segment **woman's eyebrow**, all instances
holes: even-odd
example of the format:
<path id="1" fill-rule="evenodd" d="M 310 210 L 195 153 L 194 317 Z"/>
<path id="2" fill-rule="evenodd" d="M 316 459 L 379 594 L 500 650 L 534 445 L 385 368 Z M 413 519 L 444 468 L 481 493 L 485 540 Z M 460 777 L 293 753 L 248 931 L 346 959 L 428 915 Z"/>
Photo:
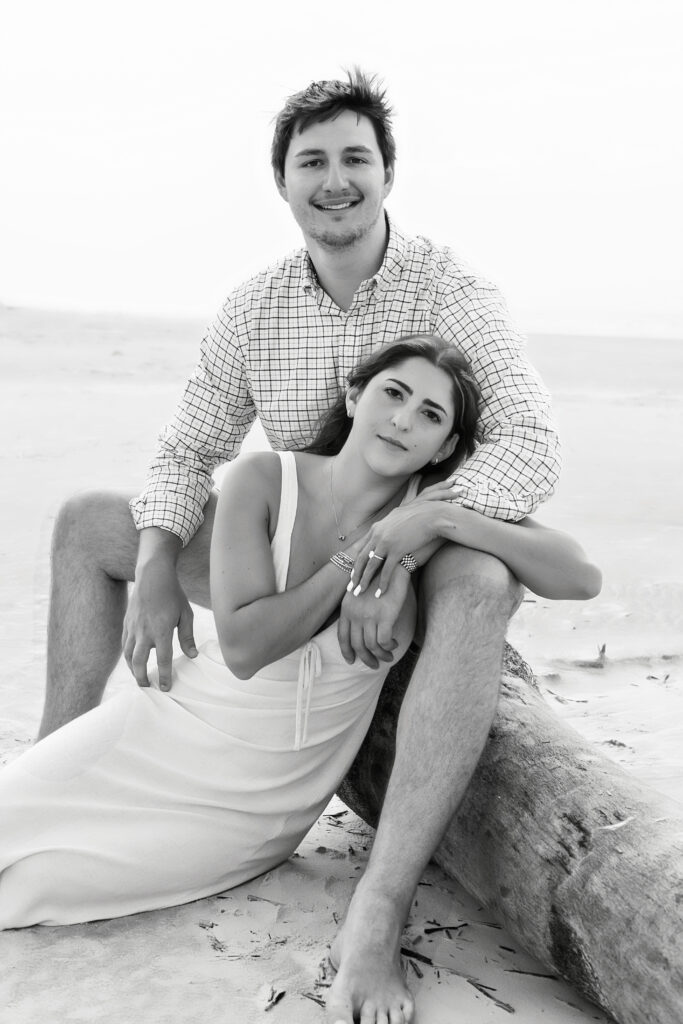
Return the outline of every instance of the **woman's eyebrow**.
<path id="1" fill-rule="evenodd" d="M 438 403 L 428 398 L 423 399 L 423 403 L 429 406 L 439 410 L 446 415 L 448 415 L 446 410 Z M 412 388 L 404 382 L 396 378 L 389 378 L 387 379 L 399 385 L 412 396 L 414 392 Z"/>

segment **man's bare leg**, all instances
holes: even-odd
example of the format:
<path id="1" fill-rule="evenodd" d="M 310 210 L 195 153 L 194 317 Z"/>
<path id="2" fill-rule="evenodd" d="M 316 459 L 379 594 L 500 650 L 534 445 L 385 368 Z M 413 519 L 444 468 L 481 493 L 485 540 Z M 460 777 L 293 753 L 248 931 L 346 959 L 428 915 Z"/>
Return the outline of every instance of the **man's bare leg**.
<path id="1" fill-rule="evenodd" d="M 70 498 L 60 510 L 53 533 L 51 594 L 48 628 L 47 676 L 44 712 L 38 735 L 39 739 L 99 704 L 107 681 L 120 657 L 122 628 L 127 602 L 128 582 L 133 580 L 138 546 L 138 537 L 125 496 L 104 492 L 92 492 Z M 178 558 L 178 572 L 181 585 L 190 601 L 209 607 L 209 549 L 215 502 L 212 497 L 207 507 L 205 522 Z"/>
<path id="2" fill-rule="evenodd" d="M 368 867 L 354 894 L 342 929 L 333 944 L 332 959 L 339 969 L 329 994 L 327 1015 L 331 1024 L 360 1020 L 364 1024 L 402 1024 L 412 1018 L 413 1004 L 400 967 L 400 941 L 417 885 L 462 798 L 486 742 L 497 704 L 506 626 L 519 601 L 520 588 L 505 566 L 490 555 L 450 545 L 433 558 L 423 577 L 421 598 L 426 614 L 426 632 L 423 647 L 401 708 L 397 731 L 396 756 Z"/>

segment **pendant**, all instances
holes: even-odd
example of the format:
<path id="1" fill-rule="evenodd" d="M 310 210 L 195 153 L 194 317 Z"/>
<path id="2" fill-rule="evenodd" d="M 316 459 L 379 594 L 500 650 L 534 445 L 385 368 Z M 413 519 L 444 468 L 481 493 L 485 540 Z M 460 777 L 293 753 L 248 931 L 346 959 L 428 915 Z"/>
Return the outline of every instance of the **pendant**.
<path id="1" fill-rule="evenodd" d="M 343 541 L 342 542 L 346 540 L 346 536 L 344 535 L 340 535 L 339 533 L 338 537 L 339 541 Z"/>

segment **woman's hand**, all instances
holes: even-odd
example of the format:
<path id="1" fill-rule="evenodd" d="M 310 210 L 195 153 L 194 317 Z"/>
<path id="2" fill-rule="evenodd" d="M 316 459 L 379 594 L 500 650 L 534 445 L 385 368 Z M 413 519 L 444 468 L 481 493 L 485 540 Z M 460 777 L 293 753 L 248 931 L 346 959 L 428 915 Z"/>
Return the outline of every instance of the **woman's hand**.
<path id="1" fill-rule="evenodd" d="M 341 606 L 338 627 L 338 639 L 342 655 L 347 663 L 353 664 L 357 656 L 369 668 L 376 669 L 381 661 L 390 662 L 394 660 L 393 652 L 399 642 L 393 636 L 402 609 L 407 599 L 410 588 L 408 572 L 399 572 L 380 601 L 375 600 L 371 593 L 357 599 L 350 594 L 346 594 Z"/>
<path id="2" fill-rule="evenodd" d="M 437 523 L 441 510 L 436 503 L 452 499 L 459 492 L 447 481 L 441 481 L 425 489 L 413 500 L 394 509 L 385 517 L 370 528 L 356 557 L 351 579 L 355 595 L 363 593 L 371 584 L 376 575 L 380 572 L 379 591 L 385 592 L 394 572 L 402 557 L 408 553 L 415 554 L 439 536 Z"/>

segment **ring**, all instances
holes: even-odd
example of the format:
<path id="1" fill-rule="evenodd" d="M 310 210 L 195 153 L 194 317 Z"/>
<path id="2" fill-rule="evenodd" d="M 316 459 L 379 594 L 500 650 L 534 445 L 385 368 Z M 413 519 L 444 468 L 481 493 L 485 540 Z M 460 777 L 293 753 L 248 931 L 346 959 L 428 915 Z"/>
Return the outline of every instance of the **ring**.
<path id="1" fill-rule="evenodd" d="M 400 560 L 399 564 L 403 566 L 410 574 L 414 573 L 418 568 L 418 564 L 412 553 L 406 553 Z"/>
<path id="2" fill-rule="evenodd" d="M 374 550 L 369 551 L 369 559 L 373 559 L 373 558 L 377 560 L 384 561 L 386 557 L 376 554 Z"/>

